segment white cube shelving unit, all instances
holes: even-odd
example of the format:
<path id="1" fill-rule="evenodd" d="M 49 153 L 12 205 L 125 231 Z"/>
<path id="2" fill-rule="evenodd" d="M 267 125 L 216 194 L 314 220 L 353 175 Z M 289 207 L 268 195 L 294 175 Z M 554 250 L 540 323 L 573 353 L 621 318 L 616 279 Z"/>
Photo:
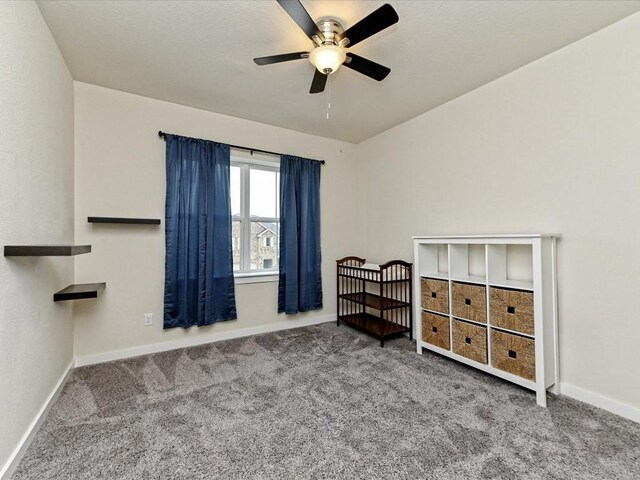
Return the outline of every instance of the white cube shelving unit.
<path id="1" fill-rule="evenodd" d="M 546 407 L 546 391 L 556 393 L 559 380 L 558 351 L 558 322 L 556 266 L 556 241 L 561 236 L 554 234 L 515 234 L 509 235 L 414 236 L 414 281 L 415 335 L 418 353 L 422 354 L 423 349 L 428 349 L 534 391 L 538 405 Z M 492 288 L 497 295 L 506 292 L 527 292 L 524 297 L 533 299 L 533 332 L 514 331 L 498 324 L 498 313 L 492 320 L 491 301 Z M 492 346 L 493 335 L 504 339 L 527 342 L 535 348 L 535 379 L 518 375 L 497 367 L 491 357 L 498 352 L 498 346 Z M 484 287 L 486 295 L 486 323 L 453 315 L 453 283 Z M 486 337 L 486 364 L 454 352 L 454 330 L 460 323 L 483 334 L 476 338 Z M 430 279 L 448 282 L 448 312 L 432 311 L 424 307 L 422 300 L 422 279 Z M 449 349 L 443 348 L 423 339 L 422 312 L 439 316 L 441 322 L 448 316 Z M 509 350 L 507 354 L 515 360 L 517 353 Z M 515 307 L 508 306 L 508 313 L 515 313 Z"/>

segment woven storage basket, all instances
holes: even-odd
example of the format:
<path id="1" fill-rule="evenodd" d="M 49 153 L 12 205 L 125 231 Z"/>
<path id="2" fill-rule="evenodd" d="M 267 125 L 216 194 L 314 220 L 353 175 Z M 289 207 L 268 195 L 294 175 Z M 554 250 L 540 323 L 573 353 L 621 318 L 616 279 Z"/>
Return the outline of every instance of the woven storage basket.
<path id="1" fill-rule="evenodd" d="M 533 292 L 519 291 L 492 287 L 490 290 L 490 317 L 492 325 L 527 334 L 534 335 L 534 311 Z"/>
<path id="2" fill-rule="evenodd" d="M 457 317 L 472 320 L 486 324 L 486 289 L 484 286 L 453 282 L 452 285 L 452 305 L 453 315 Z"/>
<path id="3" fill-rule="evenodd" d="M 427 312 L 422 312 L 422 340 L 426 342 L 446 350 L 450 350 L 450 332 L 449 317 L 434 314 Z"/>
<path id="4" fill-rule="evenodd" d="M 449 300 L 448 281 L 444 280 L 439 280 L 428 278 L 421 278 L 421 285 L 422 308 L 447 314 L 449 313 Z"/>
<path id="5" fill-rule="evenodd" d="M 479 326 L 453 319 L 453 352 L 481 363 L 487 364 L 487 334 L 486 327 Z"/>
<path id="6" fill-rule="evenodd" d="M 495 330 L 492 329 L 491 334 L 492 351 L 491 352 L 492 365 L 496 368 L 530 380 L 534 382 L 536 378 L 535 369 L 535 340 Z"/>

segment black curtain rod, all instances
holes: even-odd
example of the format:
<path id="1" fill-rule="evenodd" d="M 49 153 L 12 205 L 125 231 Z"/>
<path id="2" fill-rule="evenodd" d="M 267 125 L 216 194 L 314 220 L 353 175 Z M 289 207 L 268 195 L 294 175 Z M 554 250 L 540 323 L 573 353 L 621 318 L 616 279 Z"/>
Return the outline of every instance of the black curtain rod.
<path id="1" fill-rule="evenodd" d="M 274 155 L 280 156 L 283 154 L 276 152 L 268 151 L 259 149 L 246 147 L 235 145 L 228 145 L 232 148 L 239 149 L 251 152 L 252 155 L 254 151 L 255 152 Z M 161 131 L 158 131 L 158 136 L 162 138 L 165 136 L 165 132 Z M 315 160 L 318 161 L 323 165 L 325 164 L 325 160 Z"/>

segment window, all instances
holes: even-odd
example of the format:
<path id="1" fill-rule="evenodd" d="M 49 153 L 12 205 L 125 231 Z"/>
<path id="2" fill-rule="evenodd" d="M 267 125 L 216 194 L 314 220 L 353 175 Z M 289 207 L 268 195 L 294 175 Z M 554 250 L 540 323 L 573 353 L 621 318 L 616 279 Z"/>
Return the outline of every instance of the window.
<path id="1" fill-rule="evenodd" d="M 232 151 L 231 168 L 230 174 L 231 178 L 232 241 L 233 251 L 233 266 L 235 274 L 275 273 L 278 269 L 279 241 L 279 164 L 272 161 L 264 161 L 241 157 Z"/>

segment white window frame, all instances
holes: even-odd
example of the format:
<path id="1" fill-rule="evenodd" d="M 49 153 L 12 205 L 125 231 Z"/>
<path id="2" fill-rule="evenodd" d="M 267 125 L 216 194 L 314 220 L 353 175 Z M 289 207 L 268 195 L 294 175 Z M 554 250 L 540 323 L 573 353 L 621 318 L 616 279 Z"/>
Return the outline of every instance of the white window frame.
<path id="1" fill-rule="evenodd" d="M 257 283 L 278 281 L 278 268 L 268 269 L 251 270 L 251 222 L 276 223 L 279 227 L 280 217 L 250 217 L 250 169 L 276 172 L 280 172 L 279 158 L 275 161 L 270 161 L 244 157 L 239 155 L 235 156 L 232 150 L 231 166 L 240 168 L 240 216 L 232 216 L 232 221 L 240 221 L 240 270 L 234 270 L 235 283 Z M 276 214 L 279 215 L 279 203 L 276 197 Z"/>

